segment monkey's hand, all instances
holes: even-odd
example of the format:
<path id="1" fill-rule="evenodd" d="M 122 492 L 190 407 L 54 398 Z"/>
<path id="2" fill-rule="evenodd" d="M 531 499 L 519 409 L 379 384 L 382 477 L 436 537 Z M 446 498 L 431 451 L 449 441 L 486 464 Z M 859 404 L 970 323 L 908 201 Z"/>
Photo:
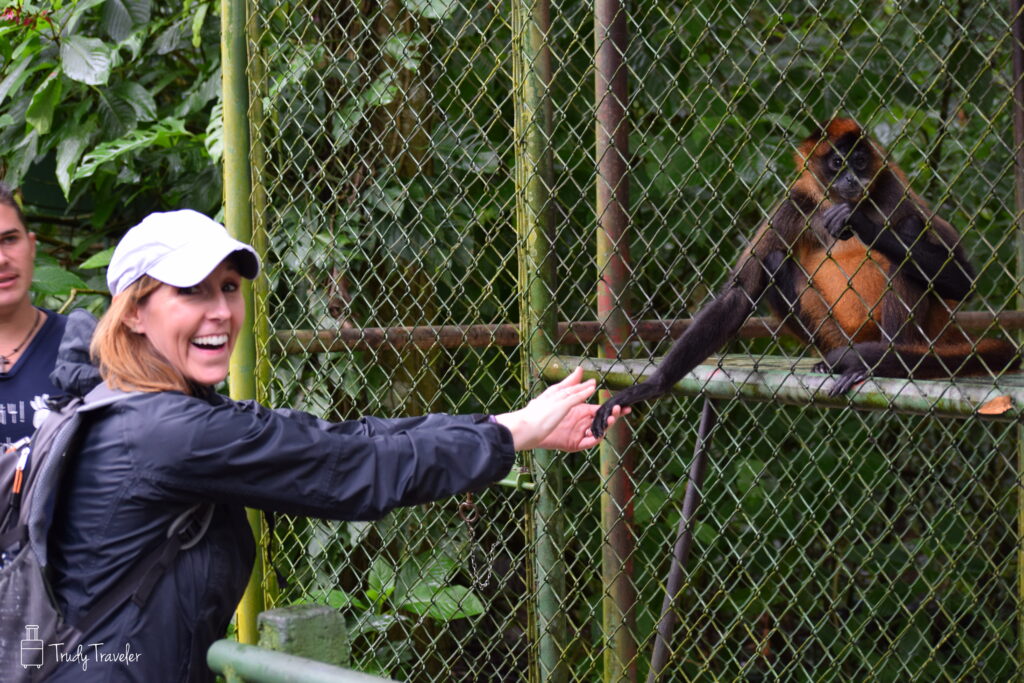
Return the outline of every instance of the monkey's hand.
<path id="1" fill-rule="evenodd" d="M 831 350 L 823 360 L 815 365 L 812 371 L 819 373 L 830 373 L 839 375 L 829 391 L 829 395 L 833 397 L 844 395 L 855 385 L 867 379 L 870 374 L 870 370 L 865 362 L 855 350 L 844 347 Z"/>
<path id="2" fill-rule="evenodd" d="M 826 231 L 833 237 L 840 240 L 847 240 L 854 236 L 854 231 L 850 223 L 850 218 L 853 212 L 853 205 L 846 203 L 832 205 L 822 213 L 822 218 Z"/>
<path id="3" fill-rule="evenodd" d="M 604 403 L 598 408 L 591 425 L 591 432 L 594 437 L 601 438 L 605 431 L 609 420 L 612 416 L 614 407 L 622 405 L 620 396 L 614 396 Z"/>

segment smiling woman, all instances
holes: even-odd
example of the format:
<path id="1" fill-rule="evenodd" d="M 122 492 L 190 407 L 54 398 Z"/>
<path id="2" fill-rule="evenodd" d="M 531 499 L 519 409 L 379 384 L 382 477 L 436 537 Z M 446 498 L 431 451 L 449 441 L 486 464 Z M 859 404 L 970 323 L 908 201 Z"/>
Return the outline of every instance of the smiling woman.
<path id="1" fill-rule="evenodd" d="M 108 280 L 114 299 L 95 336 L 92 351 L 109 386 L 123 390 L 175 390 L 191 394 L 190 385 L 213 386 L 226 378 L 230 354 L 245 312 L 240 290 L 241 277 L 254 278 L 260 269 L 254 249 L 229 237 L 223 226 L 197 212 L 186 210 L 152 214 L 121 239 L 108 269 Z"/>
<path id="2" fill-rule="evenodd" d="M 250 247 L 231 238 L 221 225 L 191 210 L 152 215 L 125 235 L 115 251 L 107 275 L 114 301 L 93 334 L 94 320 L 76 312 L 71 315 L 54 377 L 72 395 L 82 395 L 102 383 L 134 394 L 88 415 L 90 420 L 68 468 L 52 528 L 50 561 L 58 604 L 68 624 L 82 626 L 81 643 L 140 653 L 137 662 L 92 662 L 87 669 L 61 663 L 49 680 L 214 680 L 205 663 L 206 650 L 225 630 L 250 574 L 255 549 L 243 506 L 341 520 L 373 520 L 397 507 L 419 504 L 485 486 L 507 475 L 517 450 L 537 447 L 573 451 L 591 447 L 599 441 L 588 432 L 597 407 L 585 402 L 595 389 L 579 370 L 517 411 L 498 415 L 433 415 L 400 419 L 371 418 L 333 424 L 294 410 L 270 410 L 252 402 L 234 402 L 211 389 L 227 376 L 229 358 L 245 313 L 240 279 L 257 277 L 260 262 Z M 212 504 L 208 527 L 195 546 L 176 555 L 152 585 L 148 598 L 125 601 L 97 623 L 81 625 L 81 620 L 162 545 L 173 522 L 199 504 Z"/>

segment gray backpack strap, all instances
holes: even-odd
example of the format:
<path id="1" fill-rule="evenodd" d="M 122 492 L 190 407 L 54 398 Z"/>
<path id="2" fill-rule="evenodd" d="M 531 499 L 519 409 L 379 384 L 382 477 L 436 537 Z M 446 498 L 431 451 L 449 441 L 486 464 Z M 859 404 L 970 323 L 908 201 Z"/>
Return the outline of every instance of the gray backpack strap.
<path id="1" fill-rule="evenodd" d="M 102 382 L 85 395 L 85 396 L 78 408 L 78 412 L 87 412 L 101 408 L 117 402 L 128 397 L 141 394 L 143 392 L 127 392 L 109 387 L 106 382 Z"/>
<path id="2" fill-rule="evenodd" d="M 111 405 L 134 394 L 112 389 L 102 382 L 82 399 L 74 399 L 64 407 L 50 413 L 35 432 L 31 443 L 29 479 L 26 483 L 26 497 L 22 509 L 22 520 L 28 529 L 28 538 L 41 566 L 47 566 L 47 536 L 51 523 L 69 448 L 78 436 L 83 414 Z"/>

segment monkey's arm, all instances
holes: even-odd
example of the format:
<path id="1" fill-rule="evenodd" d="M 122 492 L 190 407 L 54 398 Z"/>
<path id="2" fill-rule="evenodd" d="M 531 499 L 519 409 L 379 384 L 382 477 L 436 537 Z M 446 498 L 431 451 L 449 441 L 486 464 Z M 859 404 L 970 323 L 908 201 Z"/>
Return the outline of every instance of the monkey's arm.
<path id="1" fill-rule="evenodd" d="M 915 209 L 903 209 L 891 219 L 889 228 L 869 215 L 867 211 L 855 208 L 849 204 L 838 204 L 826 209 L 823 216 L 826 228 L 832 236 L 840 237 L 847 226 L 870 248 L 876 249 L 890 259 L 898 268 L 897 272 L 925 286 L 931 285 L 942 299 L 964 300 L 968 295 L 975 279 L 974 269 L 966 257 L 952 228 L 935 216 L 931 230 L 926 230 L 925 218 Z"/>
<path id="2" fill-rule="evenodd" d="M 593 420 L 592 433 L 600 437 L 615 405 L 628 406 L 662 396 L 677 382 L 699 364 L 718 351 L 735 336 L 773 280 L 773 288 L 781 288 L 782 294 L 794 298 L 789 282 L 779 282 L 789 278 L 787 264 L 794 246 L 808 230 L 808 224 L 813 216 L 817 203 L 815 199 L 795 191 L 775 209 L 771 217 L 762 225 L 738 260 L 728 284 L 713 301 L 697 313 L 683 334 L 674 344 L 658 368 L 647 381 L 618 392 L 600 407 Z"/>
<path id="3" fill-rule="evenodd" d="M 723 347 L 737 332 L 753 310 L 754 304 L 752 298 L 741 286 L 734 284 L 724 291 L 696 315 L 681 337 L 676 341 L 657 369 L 648 380 L 619 392 L 601 406 L 595 416 L 592 426 L 594 436 L 600 436 L 615 405 L 627 406 L 662 396 L 668 392 L 673 385 L 700 363 Z"/>

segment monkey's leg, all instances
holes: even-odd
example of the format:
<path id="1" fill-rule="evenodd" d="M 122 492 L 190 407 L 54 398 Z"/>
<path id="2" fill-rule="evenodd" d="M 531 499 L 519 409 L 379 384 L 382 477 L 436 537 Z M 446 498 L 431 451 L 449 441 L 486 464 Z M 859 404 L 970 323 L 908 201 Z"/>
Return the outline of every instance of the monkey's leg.
<path id="1" fill-rule="evenodd" d="M 814 371 L 819 372 L 829 372 L 839 375 L 829 392 L 829 396 L 838 396 L 846 394 L 854 385 L 867 379 L 873 368 L 877 368 L 887 354 L 889 347 L 888 343 L 876 342 L 864 342 L 849 346 L 845 346 L 834 349 L 826 354 L 823 361 L 815 366 Z M 881 371 L 876 374 L 886 374 Z M 885 376 L 900 376 L 891 374 Z"/>
<path id="2" fill-rule="evenodd" d="M 881 377 L 927 379 L 946 378 L 965 375 L 982 375 L 1016 368 L 1020 362 L 1020 353 L 1015 345 L 1000 339 L 981 339 L 976 341 L 953 344 L 890 344 L 883 342 L 867 342 L 856 344 L 851 348 L 835 349 L 826 356 L 825 363 L 839 376 L 829 393 L 833 396 L 843 395 L 854 385 L 872 375 Z"/>

